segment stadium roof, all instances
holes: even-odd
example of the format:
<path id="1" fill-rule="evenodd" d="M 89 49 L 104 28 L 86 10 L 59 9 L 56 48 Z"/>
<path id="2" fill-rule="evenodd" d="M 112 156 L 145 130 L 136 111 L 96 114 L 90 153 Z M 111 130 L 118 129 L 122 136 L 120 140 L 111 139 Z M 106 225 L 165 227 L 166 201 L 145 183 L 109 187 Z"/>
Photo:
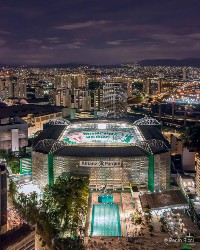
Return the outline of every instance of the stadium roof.
<path id="1" fill-rule="evenodd" d="M 159 140 L 164 142 L 169 149 L 170 147 L 170 145 L 168 141 L 163 135 L 161 132 L 156 126 L 152 125 L 147 125 L 149 126 L 143 125 L 138 125 L 138 126 L 142 133 L 145 139 L 148 140 L 154 139 Z"/>
<path id="2" fill-rule="evenodd" d="M 66 125 L 49 125 L 42 131 L 41 132 L 34 140 L 33 144 L 34 148 L 38 143 L 39 141 L 47 139 L 51 139 L 56 141 L 59 137 L 63 130 L 65 129 Z"/>
<path id="3" fill-rule="evenodd" d="M 55 153 L 56 156 L 67 156 L 86 157 L 128 157 L 135 156 L 133 157 L 142 156 L 147 156 L 148 154 L 148 152 L 136 146 L 110 147 L 92 147 L 70 146 L 66 146 L 57 150 Z"/>
<path id="4" fill-rule="evenodd" d="M 149 153 L 155 154 L 169 151 L 170 146 L 168 142 L 156 125 L 137 125 L 144 137 L 144 141 L 139 142 L 135 144 L 131 144 L 117 145 L 113 146 L 108 144 L 104 145 L 96 145 L 92 147 L 91 145 L 70 145 L 65 142 L 59 142 L 59 137 L 64 131 L 67 126 L 66 124 L 58 123 L 54 122 L 50 124 L 46 124 L 44 129 L 34 140 L 33 146 L 36 151 L 44 153 L 54 152 L 55 155 L 66 156 L 82 156 L 80 157 L 89 156 L 104 157 L 108 156 L 112 157 L 141 156 L 146 155 Z M 120 119 L 111 119 L 107 120 L 103 119 L 98 122 L 114 122 L 119 123 Z M 130 125 L 136 126 L 128 117 L 125 121 L 130 123 Z M 73 123 L 81 123 L 84 121 L 81 119 L 79 120 L 73 121 Z M 92 123 L 97 123 L 99 120 L 86 121 Z"/>

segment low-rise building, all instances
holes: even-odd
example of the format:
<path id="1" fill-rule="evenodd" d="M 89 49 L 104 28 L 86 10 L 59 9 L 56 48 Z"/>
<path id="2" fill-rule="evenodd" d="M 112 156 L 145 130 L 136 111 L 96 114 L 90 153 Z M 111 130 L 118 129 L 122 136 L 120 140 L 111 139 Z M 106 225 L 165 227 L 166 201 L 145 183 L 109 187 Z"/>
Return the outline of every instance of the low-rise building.
<path id="1" fill-rule="evenodd" d="M 2 235 L 0 235 L 0 249 L 3 250 L 35 250 L 35 228 L 32 227 L 26 224 L 23 224 L 21 227 L 17 228 L 15 228 L 9 231 Z"/>
<path id="2" fill-rule="evenodd" d="M 28 137 L 32 136 L 37 132 L 41 130 L 43 130 L 43 124 L 47 122 L 52 119 L 62 118 L 63 114 L 62 112 L 63 108 L 64 107 L 51 106 L 45 105 L 23 104 L 25 105 L 21 105 L 5 106 L 7 107 L 0 108 L 0 119 L 3 119 L 3 122 L 10 119 L 13 119 L 13 117 L 17 116 L 25 121 L 28 125 Z M 23 146 L 27 146 L 27 143 L 26 145 Z"/>
<path id="3" fill-rule="evenodd" d="M 2 150 L 15 152 L 19 151 L 19 149 L 24 147 L 28 145 L 28 125 L 25 121 L 18 117 L 13 114 L 13 116 L 9 116 L 9 114 L 5 114 L 5 113 L 0 111 L 0 150 Z M 5 110 L 3 109 L 5 108 L 0 108 L 1 109 Z"/>

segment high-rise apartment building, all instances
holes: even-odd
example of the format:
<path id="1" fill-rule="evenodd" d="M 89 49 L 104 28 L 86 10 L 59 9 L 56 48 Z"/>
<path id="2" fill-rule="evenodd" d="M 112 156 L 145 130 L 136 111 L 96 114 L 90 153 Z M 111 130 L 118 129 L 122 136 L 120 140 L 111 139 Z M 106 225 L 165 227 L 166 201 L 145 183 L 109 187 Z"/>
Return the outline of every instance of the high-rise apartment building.
<path id="1" fill-rule="evenodd" d="M 103 110 L 106 111 L 107 111 L 108 117 L 121 117 L 126 115 L 127 111 L 127 84 L 125 83 L 106 83 L 103 88 Z"/>
<path id="2" fill-rule="evenodd" d="M 0 234 L 5 233 L 7 230 L 7 178 L 6 169 L 5 165 L 1 165 L 0 163 Z"/>
<path id="3" fill-rule="evenodd" d="M 36 86 L 35 89 L 35 98 L 44 98 L 44 90 L 42 86 Z"/>
<path id="4" fill-rule="evenodd" d="M 163 79 L 159 78 L 158 87 L 158 94 L 161 94 L 162 90 L 162 80 Z"/>
<path id="5" fill-rule="evenodd" d="M 15 96 L 14 95 L 14 86 L 11 78 L 9 77 L 4 77 L 6 78 L 2 77 L 4 78 L 0 78 L 0 99 L 5 99 L 11 97 Z"/>
<path id="6" fill-rule="evenodd" d="M 73 101 L 74 105 L 74 106 L 77 110 L 78 111 L 87 111 L 91 110 L 91 95 L 90 90 L 84 89 L 80 89 L 80 88 L 78 89 L 74 89 L 74 93 L 73 97 L 74 103 Z"/>
<path id="7" fill-rule="evenodd" d="M 144 80 L 143 85 L 143 92 L 148 95 L 150 95 L 161 94 L 162 90 L 162 79 L 160 78 L 149 78 L 148 76 L 148 78 Z"/>
<path id="8" fill-rule="evenodd" d="M 150 78 L 146 78 L 148 79 L 144 80 L 143 85 L 143 92 L 147 93 L 145 94 L 150 94 L 150 90 L 151 80 Z"/>
<path id="9" fill-rule="evenodd" d="M 17 78 L 14 84 L 14 97 L 21 98 L 27 98 L 27 92 L 26 79 L 22 78 Z"/>
<path id="10" fill-rule="evenodd" d="M 102 110 L 102 102 L 103 94 L 103 90 L 102 88 L 98 88 L 90 91 L 91 97 L 91 109 Z"/>
<path id="11" fill-rule="evenodd" d="M 187 79 L 187 70 L 188 69 L 184 68 L 183 67 L 182 72 L 183 81 L 186 81 Z"/>
<path id="12" fill-rule="evenodd" d="M 62 87 L 64 88 L 58 88 L 54 93 L 54 104 L 57 106 L 71 107 L 71 90 L 66 87 Z"/>
<path id="13" fill-rule="evenodd" d="M 74 90 L 76 88 L 82 88 L 86 86 L 86 75 L 84 74 L 66 74 L 68 75 L 63 75 L 59 77 L 58 75 L 56 78 L 56 87 L 66 87 L 72 89 L 70 90 Z"/>

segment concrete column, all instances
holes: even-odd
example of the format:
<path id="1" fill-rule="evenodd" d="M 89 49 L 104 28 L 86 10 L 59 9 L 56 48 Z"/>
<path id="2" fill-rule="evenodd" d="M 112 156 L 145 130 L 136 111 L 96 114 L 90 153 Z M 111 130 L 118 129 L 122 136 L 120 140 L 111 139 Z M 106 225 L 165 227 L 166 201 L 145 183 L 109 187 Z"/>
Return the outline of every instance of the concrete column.
<path id="1" fill-rule="evenodd" d="M 184 126 L 186 126 L 186 122 L 187 118 L 186 116 L 187 114 L 187 110 L 185 110 L 184 113 Z"/>
<path id="2" fill-rule="evenodd" d="M 160 80 L 159 78 L 158 87 L 158 94 L 161 94 L 162 82 L 161 78 Z"/>
<path id="3" fill-rule="evenodd" d="M 161 121 L 161 104 L 159 104 L 159 121 Z"/>
<path id="4" fill-rule="evenodd" d="M 175 104 L 176 103 L 172 102 L 172 121 L 174 121 L 174 116 L 175 108 Z"/>

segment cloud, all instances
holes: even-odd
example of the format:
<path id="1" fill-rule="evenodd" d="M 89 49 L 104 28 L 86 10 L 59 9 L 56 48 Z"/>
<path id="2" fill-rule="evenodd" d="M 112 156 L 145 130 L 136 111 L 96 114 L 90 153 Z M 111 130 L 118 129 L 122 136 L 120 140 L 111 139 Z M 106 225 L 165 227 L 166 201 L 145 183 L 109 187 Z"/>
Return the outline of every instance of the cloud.
<path id="1" fill-rule="evenodd" d="M 47 50 L 51 50 L 55 48 L 52 46 L 41 45 L 40 48 L 40 49 Z"/>
<path id="2" fill-rule="evenodd" d="M 44 39 L 46 40 L 44 41 L 48 41 L 46 42 L 51 43 L 56 44 L 61 42 L 59 37 L 48 37 Z"/>
<path id="3" fill-rule="evenodd" d="M 0 39 L 0 47 L 1 47 L 6 44 L 6 40 L 2 39 Z"/>
<path id="4" fill-rule="evenodd" d="M 0 30 L 0 35 L 11 35 L 12 33 L 4 30 Z"/>
<path id="5" fill-rule="evenodd" d="M 79 41 L 75 41 L 75 42 L 63 44 L 56 45 L 52 46 L 54 45 L 50 46 L 43 45 L 39 48 L 46 50 L 52 50 L 56 49 L 54 50 L 59 49 L 57 50 L 66 49 L 79 49 L 82 47 L 80 46 L 84 44 L 84 43 Z"/>
<path id="6" fill-rule="evenodd" d="M 194 33 L 192 34 L 185 35 L 189 38 L 200 39 L 200 33 Z"/>
<path id="7" fill-rule="evenodd" d="M 118 40 L 106 41 L 106 44 L 111 45 L 117 46 L 120 45 L 132 45 L 132 43 L 139 40 L 138 38 L 132 38 L 128 39 Z"/>
<path id="8" fill-rule="evenodd" d="M 58 40 L 59 40 L 59 37 L 46 37 L 45 40 L 51 41 Z"/>
<path id="9" fill-rule="evenodd" d="M 83 44 L 82 42 L 76 41 L 76 42 L 65 44 L 63 44 L 59 45 L 53 47 L 56 49 L 66 49 L 64 48 L 69 49 L 80 49 Z"/>
<path id="10" fill-rule="evenodd" d="M 114 40 L 112 41 L 107 41 L 105 42 L 109 45 L 120 45 L 122 42 L 122 40 Z"/>
<path id="11" fill-rule="evenodd" d="M 97 26 L 102 25 L 108 24 L 110 22 L 103 20 L 99 20 L 101 21 L 88 21 L 76 23 L 61 25 L 62 26 L 57 26 L 55 27 L 56 29 L 69 30 L 84 29 L 85 28 Z"/>
<path id="12" fill-rule="evenodd" d="M 36 45 L 38 45 L 42 43 L 42 41 L 37 39 L 31 38 L 29 39 L 26 40 L 26 41 L 31 44 Z"/>
<path id="13" fill-rule="evenodd" d="M 200 38 L 200 33 L 188 34 L 180 34 L 164 33 L 162 34 L 155 34 L 151 36 L 151 39 L 155 41 L 159 41 L 163 43 L 167 43 L 173 45 L 177 44 L 187 46 L 196 46 L 197 43 Z"/>

